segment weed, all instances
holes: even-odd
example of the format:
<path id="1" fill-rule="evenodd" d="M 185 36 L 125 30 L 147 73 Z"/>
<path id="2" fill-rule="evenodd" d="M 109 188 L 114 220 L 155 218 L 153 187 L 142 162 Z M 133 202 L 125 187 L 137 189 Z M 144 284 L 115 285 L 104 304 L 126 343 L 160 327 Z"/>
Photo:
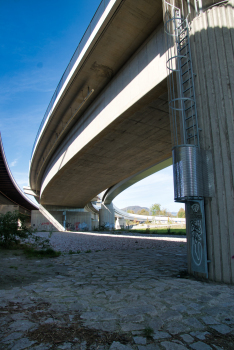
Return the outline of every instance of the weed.
<path id="1" fill-rule="evenodd" d="M 143 335 L 147 338 L 152 338 L 152 334 L 154 333 L 153 329 L 150 327 L 145 327 L 143 331 Z"/>
<path id="2" fill-rule="evenodd" d="M 90 250 L 85 251 L 85 253 L 89 253 L 93 252 L 89 249 Z"/>
<path id="3" fill-rule="evenodd" d="M 46 267 L 53 267 L 55 265 L 52 264 L 48 264 L 50 265 L 46 265 Z"/>
<path id="4" fill-rule="evenodd" d="M 71 250 L 69 250 L 69 254 L 71 255 L 76 253 L 75 252 Z"/>
<path id="5" fill-rule="evenodd" d="M 46 250 L 40 249 L 42 250 L 37 250 L 33 248 L 26 248 L 24 251 L 24 252 L 26 256 L 31 258 L 32 257 L 37 257 L 44 258 L 42 257 L 48 258 L 52 258 L 57 257 L 61 255 L 61 252 L 56 251 L 51 248 L 47 248 Z"/>
<path id="6" fill-rule="evenodd" d="M 16 271 L 18 268 L 18 267 L 11 265 L 10 268 L 14 268 Z"/>
<path id="7" fill-rule="evenodd" d="M 77 250 L 77 254 L 80 254 L 82 252 L 79 250 Z"/>
<path id="8" fill-rule="evenodd" d="M 101 250 L 95 250 L 95 252 L 99 252 Z"/>

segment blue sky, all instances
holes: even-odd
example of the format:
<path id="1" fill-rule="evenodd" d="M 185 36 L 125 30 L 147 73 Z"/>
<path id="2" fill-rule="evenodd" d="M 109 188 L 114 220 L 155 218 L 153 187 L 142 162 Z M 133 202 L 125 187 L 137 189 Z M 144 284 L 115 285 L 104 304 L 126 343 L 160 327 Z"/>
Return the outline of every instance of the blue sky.
<path id="1" fill-rule="evenodd" d="M 21 188 L 28 184 L 28 177 L 29 161 L 32 147 L 38 128 L 55 89 L 78 44 L 91 20 L 99 4 L 100 0 L 81 1 L 65 0 L 48 1 L 9 0 L 0 2 L 0 29 L 1 33 L 0 48 L 0 130 L 7 159 L 14 177 Z M 118 196 L 115 200 L 115 204 L 120 207 L 131 205 L 149 206 L 156 202 L 172 211 L 178 211 L 181 205 L 173 202 L 172 170 L 171 167 L 157 174 L 153 175 L 133 186 Z"/>

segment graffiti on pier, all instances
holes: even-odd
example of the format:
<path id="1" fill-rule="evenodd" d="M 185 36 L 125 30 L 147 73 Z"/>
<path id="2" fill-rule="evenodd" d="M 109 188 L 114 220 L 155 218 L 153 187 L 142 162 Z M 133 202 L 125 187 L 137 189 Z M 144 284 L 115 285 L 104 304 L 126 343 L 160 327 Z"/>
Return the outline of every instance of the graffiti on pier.
<path id="1" fill-rule="evenodd" d="M 75 227 L 73 223 L 68 222 L 67 221 L 65 225 L 66 229 L 66 230 L 71 231 L 75 231 Z"/>
<path id="2" fill-rule="evenodd" d="M 37 225 L 37 227 L 36 227 L 39 232 L 42 231 L 50 232 L 51 231 L 57 231 L 55 227 L 48 221 L 49 222 L 43 222 Z"/>
<path id="3" fill-rule="evenodd" d="M 204 208 L 204 204 L 203 200 L 194 201 L 188 202 L 190 230 L 190 236 L 191 258 L 191 265 L 192 271 L 199 272 L 207 274 L 207 262 L 206 239 L 205 221 Z"/>
<path id="4" fill-rule="evenodd" d="M 88 231 L 88 227 L 87 223 L 83 222 L 83 223 L 78 222 L 72 223 L 66 222 L 66 230 L 71 231 Z"/>

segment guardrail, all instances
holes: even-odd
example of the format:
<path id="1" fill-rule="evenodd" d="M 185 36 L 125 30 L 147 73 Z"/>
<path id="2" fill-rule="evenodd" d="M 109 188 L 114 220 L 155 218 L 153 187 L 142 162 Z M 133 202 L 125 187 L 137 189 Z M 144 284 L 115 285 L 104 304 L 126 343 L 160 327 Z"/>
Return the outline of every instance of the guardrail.
<path id="1" fill-rule="evenodd" d="M 49 114 L 59 93 L 61 90 L 68 76 L 81 52 L 91 35 L 99 20 L 100 19 L 111 0 L 102 0 L 92 19 L 83 36 L 79 43 L 77 48 L 74 53 L 66 69 L 61 78 L 53 95 L 45 113 L 38 130 L 33 146 L 31 156 L 31 161 L 32 159 L 33 153 L 41 132 Z"/>

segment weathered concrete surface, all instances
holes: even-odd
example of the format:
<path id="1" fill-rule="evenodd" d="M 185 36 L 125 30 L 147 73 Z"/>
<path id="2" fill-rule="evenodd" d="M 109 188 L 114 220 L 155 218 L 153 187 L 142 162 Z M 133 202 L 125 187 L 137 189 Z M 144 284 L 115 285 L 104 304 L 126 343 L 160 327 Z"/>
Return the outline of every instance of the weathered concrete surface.
<path id="1" fill-rule="evenodd" d="M 219 349 L 232 350 L 234 345 L 234 287 L 222 284 L 201 282 L 191 279 L 178 278 L 180 271 L 186 267 L 186 248 L 179 243 L 175 243 L 168 249 L 159 244 L 160 248 L 118 251 L 111 250 L 62 256 L 56 259 L 38 261 L 28 260 L 30 271 L 40 270 L 40 276 L 35 275 L 33 282 L 10 287 L 0 290 L 0 339 L 1 349 L 8 350 L 31 349 L 84 349 L 147 350 L 151 349 L 172 350 L 196 349 L 201 350 Z M 15 260 L 9 260 L 8 264 L 16 265 L 20 268 L 23 258 L 14 256 Z M 150 337 L 146 337 L 147 330 Z M 50 275 L 53 269 L 54 275 Z"/>
<path id="2" fill-rule="evenodd" d="M 234 141 L 234 63 L 233 57 L 234 53 L 234 2 L 230 1 L 225 5 L 217 6 L 205 12 L 193 20 L 191 34 L 191 47 L 194 69 L 194 73 L 196 73 L 195 84 L 198 114 L 199 126 L 202 130 L 200 133 L 201 148 L 211 150 L 213 155 L 214 180 L 215 188 L 215 195 L 212 199 L 205 202 L 206 221 L 208 245 L 209 273 L 209 278 L 230 283 L 234 283 L 234 237 L 233 233 L 234 221 Z"/>
<path id="3" fill-rule="evenodd" d="M 2 204 L 1 202 L 0 207 L 0 214 L 6 214 L 8 212 L 12 212 L 17 211 L 28 216 L 29 218 L 30 216 L 30 211 L 26 209 L 19 205 L 9 204 Z M 12 203 L 11 201 L 10 203 Z"/>
<path id="4" fill-rule="evenodd" d="M 19 211 L 20 207 L 18 205 L 8 204 L 0 204 L 0 213 L 2 214 L 6 214 L 8 212 Z M 11 203 L 10 200 L 9 202 Z"/>
<path id="5" fill-rule="evenodd" d="M 6 205 L 4 206 L 9 205 L 11 206 L 15 204 L 11 201 L 11 200 L 4 196 L 0 193 L 0 205 Z"/>

